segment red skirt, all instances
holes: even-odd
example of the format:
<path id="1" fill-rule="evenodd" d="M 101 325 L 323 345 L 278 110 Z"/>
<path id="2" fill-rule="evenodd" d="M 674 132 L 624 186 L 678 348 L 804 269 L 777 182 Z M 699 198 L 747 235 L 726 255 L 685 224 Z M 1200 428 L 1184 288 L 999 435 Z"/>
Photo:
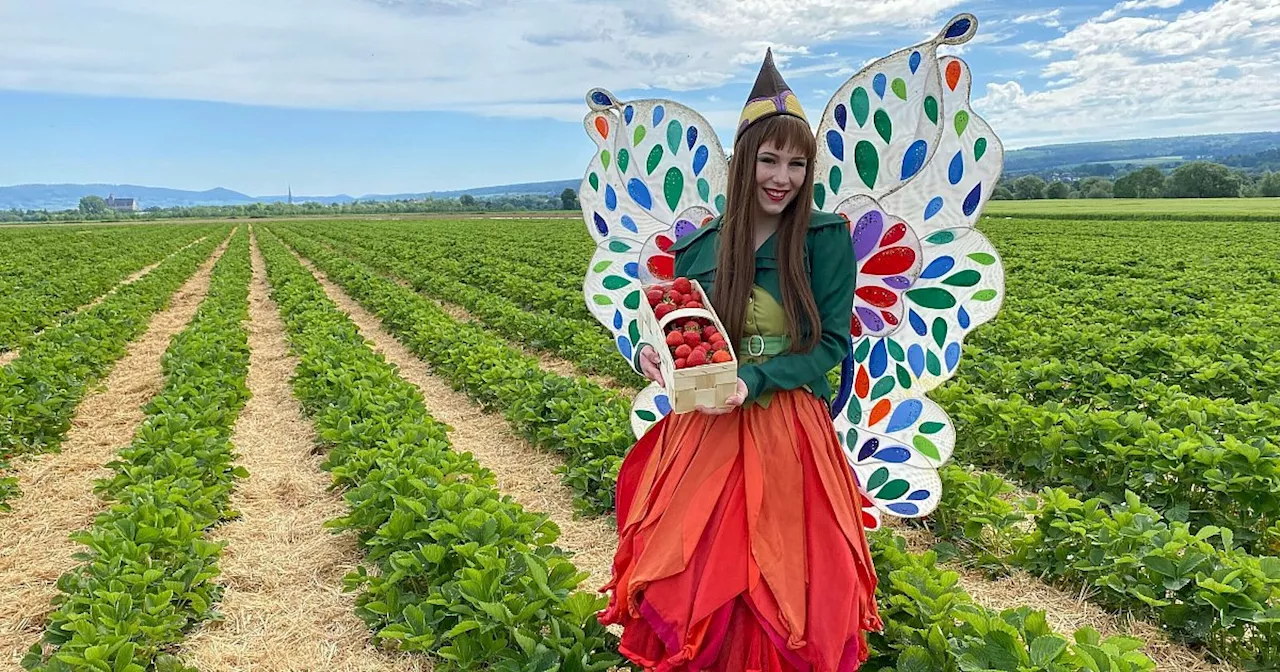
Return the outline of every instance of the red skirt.
<path id="1" fill-rule="evenodd" d="M 842 672 L 855 670 L 868 656 L 864 632 L 883 629 L 874 602 L 876 578 L 859 513 L 857 486 L 823 403 L 806 390 L 776 393 L 767 408 L 755 405 L 723 415 L 668 414 L 638 441 L 623 462 L 617 484 L 618 550 L 614 558 L 611 581 L 600 591 L 612 591 L 608 607 L 599 616 L 601 623 L 624 626 L 619 652 L 648 671 L 782 671 Z"/>

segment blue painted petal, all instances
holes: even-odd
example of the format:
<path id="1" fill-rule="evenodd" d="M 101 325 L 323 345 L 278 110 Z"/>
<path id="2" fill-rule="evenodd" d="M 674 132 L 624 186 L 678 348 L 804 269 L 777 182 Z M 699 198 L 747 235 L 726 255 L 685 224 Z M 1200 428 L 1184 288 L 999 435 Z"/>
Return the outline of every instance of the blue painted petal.
<path id="1" fill-rule="evenodd" d="M 969 18 L 962 18 L 949 26 L 946 33 L 946 38 L 955 38 L 964 35 L 969 29 L 971 22 Z"/>
<path id="2" fill-rule="evenodd" d="M 617 346 L 619 351 L 627 360 L 631 360 L 632 356 L 632 345 L 629 339 L 625 336 L 618 336 L 617 341 Z"/>
<path id="3" fill-rule="evenodd" d="M 914 309 L 910 309 L 908 317 L 909 321 L 914 331 L 920 336 L 925 336 L 927 333 L 927 326 L 921 317 L 916 313 Z"/>
<path id="4" fill-rule="evenodd" d="M 663 105 L 658 105 L 653 109 L 652 118 L 652 125 L 656 127 L 664 117 L 665 113 L 665 109 Z"/>
<path id="5" fill-rule="evenodd" d="M 960 355 L 961 350 L 959 342 L 953 342 L 947 346 L 945 353 L 945 360 L 949 371 L 953 371 L 957 365 Z"/>
<path id="6" fill-rule="evenodd" d="M 652 199 L 651 194 L 646 184 L 638 178 L 631 178 L 627 186 L 629 195 L 637 204 L 646 209 L 652 208 Z"/>
<path id="7" fill-rule="evenodd" d="M 888 364 L 888 358 L 886 344 L 884 339 L 879 339 L 873 347 L 870 354 L 869 369 L 870 376 L 873 378 L 878 378 L 884 374 Z"/>
<path id="8" fill-rule="evenodd" d="M 692 165 L 693 171 L 695 176 L 698 176 L 706 164 L 709 158 L 709 151 L 705 145 L 701 145 L 695 152 L 694 159 Z"/>
<path id="9" fill-rule="evenodd" d="M 970 317 L 965 308 L 961 306 L 958 312 L 958 321 L 961 328 L 968 329 L 971 321 Z"/>
<path id="10" fill-rule="evenodd" d="M 592 101 L 598 105 L 605 106 L 613 105 L 611 100 L 603 91 L 593 91 L 591 95 Z"/>
<path id="11" fill-rule="evenodd" d="M 629 262 L 624 265 L 624 272 L 629 276 L 633 278 L 638 279 L 638 263 L 634 262 Z"/>
<path id="12" fill-rule="evenodd" d="M 955 266 L 954 258 L 950 256 L 942 256 L 933 260 L 920 275 L 920 279 L 932 279 L 940 277 L 950 271 Z"/>
<path id="13" fill-rule="evenodd" d="M 692 126 L 689 126 L 686 132 L 686 139 L 688 148 L 692 149 L 696 143 L 698 134 L 696 127 Z"/>
<path id="14" fill-rule="evenodd" d="M 621 312 L 615 309 L 615 313 L 613 319 L 613 327 L 616 329 L 621 329 L 623 325 L 623 318 Z"/>
<path id="15" fill-rule="evenodd" d="M 883 99 L 887 83 L 887 77 L 882 73 L 878 73 L 873 80 L 873 87 L 878 96 Z"/>
<path id="16" fill-rule="evenodd" d="M 655 397 L 655 405 L 660 414 L 664 416 L 670 413 L 672 409 L 670 405 L 669 398 L 664 394 L 660 394 Z"/>
<path id="17" fill-rule="evenodd" d="M 876 453 L 873 457 L 884 462 L 900 464 L 909 460 L 911 456 L 911 452 L 907 449 L 901 446 L 892 446 Z"/>
<path id="18" fill-rule="evenodd" d="M 834 117 L 840 129 L 845 131 L 847 120 L 847 108 L 842 102 L 836 106 L 834 113 Z"/>
<path id="19" fill-rule="evenodd" d="M 898 502 L 896 503 L 888 504 L 887 507 L 888 508 L 895 513 L 905 516 L 913 516 L 919 513 L 919 508 L 914 504 L 906 502 Z"/>
<path id="20" fill-rule="evenodd" d="M 621 218 L 621 223 L 623 227 L 634 233 L 638 233 L 638 228 L 633 219 L 628 215 L 623 215 Z"/>
<path id="21" fill-rule="evenodd" d="M 921 55 L 918 51 L 914 51 L 911 55 L 909 59 L 909 66 L 912 73 L 915 74 L 920 64 L 921 60 Z"/>
<path id="22" fill-rule="evenodd" d="M 924 140 L 918 139 L 909 146 L 904 155 L 901 172 L 901 179 L 905 180 L 910 178 L 917 174 L 924 165 L 928 150 L 927 144 Z"/>
<path id="23" fill-rule="evenodd" d="M 930 200 L 930 201 L 927 205 L 924 212 L 924 218 L 926 221 L 937 214 L 943 208 L 943 200 L 941 196 L 937 196 Z"/>
<path id="24" fill-rule="evenodd" d="M 891 415 L 887 431 L 892 432 L 899 431 L 911 427 L 919 418 L 923 410 L 923 403 L 918 399 L 907 399 L 899 404 Z"/>
<path id="25" fill-rule="evenodd" d="M 630 124 L 633 118 L 634 114 L 634 107 L 631 105 L 627 105 L 624 109 L 624 117 L 627 124 Z"/>
<path id="26" fill-rule="evenodd" d="M 866 460 L 878 450 L 879 446 L 879 441 L 875 438 L 871 438 L 863 444 L 859 451 L 857 460 L 861 462 Z"/>
<path id="27" fill-rule="evenodd" d="M 606 222 L 602 216 L 597 213 L 593 213 L 593 219 L 596 229 L 601 236 L 608 236 L 608 227 Z"/>
<path id="28" fill-rule="evenodd" d="M 921 489 L 913 492 L 908 495 L 907 499 L 913 501 L 918 501 L 927 500 L 932 494 L 927 490 Z"/>
<path id="29" fill-rule="evenodd" d="M 834 129 L 828 130 L 826 138 L 829 149 L 833 156 L 839 161 L 844 161 L 844 151 L 843 138 L 841 133 Z"/>
<path id="30" fill-rule="evenodd" d="M 978 183 L 966 197 L 963 203 L 963 211 L 966 216 L 971 216 L 978 207 L 981 197 L 981 183 Z"/>
<path id="31" fill-rule="evenodd" d="M 963 153 L 958 151 L 954 156 L 950 164 L 948 174 L 949 180 L 952 185 L 958 184 L 963 177 L 964 169 Z"/>
<path id="32" fill-rule="evenodd" d="M 922 376 L 925 368 L 925 354 L 923 348 L 918 344 L 913 344 L 908 349 L 907 355 L 909 365 L 914 374 L 918 377 Z"/>
<path id="33" fill-rule="evenodd" d="M 615 210 L 617 206 L 617 195 L 612 185 L 606 185 L 605 200 L 607 209 L 611 211 Z"/>

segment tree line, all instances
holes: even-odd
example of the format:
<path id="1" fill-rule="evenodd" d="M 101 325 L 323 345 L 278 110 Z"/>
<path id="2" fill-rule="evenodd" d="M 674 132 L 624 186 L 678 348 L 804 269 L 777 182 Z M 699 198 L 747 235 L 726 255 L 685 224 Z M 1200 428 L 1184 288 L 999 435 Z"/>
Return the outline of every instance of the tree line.
<path id="1" fill-rule="evenodd" d="M 1036 175 L 1002 179 L 991 197 L 997 200 L 1068 199 L 1083 198 L 1195 198 L 1280 197 L 1280 171 L 1252 174 L 1213 162 L 1197 161 L 1180 165 L 1168 174 L 1153 166 L 1135 170 L 1113 180 L 1100 176 L 1090 176 L 1077 180 L 1047 180 Z"/>

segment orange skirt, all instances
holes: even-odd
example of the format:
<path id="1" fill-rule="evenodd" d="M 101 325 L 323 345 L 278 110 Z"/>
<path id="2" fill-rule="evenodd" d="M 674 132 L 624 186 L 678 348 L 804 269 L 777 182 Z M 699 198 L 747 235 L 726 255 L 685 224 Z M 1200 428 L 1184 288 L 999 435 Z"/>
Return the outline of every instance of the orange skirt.
<path id="1" fill-rule="evenodd" d="M 601 623 L 624 626 L 619 652 L 648 671 L 781 671 L 844 672 L 854 670 L 869 656 L 864 632 L 882 630 L 874 599 L 876 578 L 858 509 L 857 486 L 823 403 L 808 391 L 793 390 L 776 393 L 767 408 L 755 405 L 723 415 L 668 414 L 638 441 L 622 463 L 617 484 L 618 547 L 609 583 L 600 591 L 612 591 L 608 607 L 598 616 Z"/>

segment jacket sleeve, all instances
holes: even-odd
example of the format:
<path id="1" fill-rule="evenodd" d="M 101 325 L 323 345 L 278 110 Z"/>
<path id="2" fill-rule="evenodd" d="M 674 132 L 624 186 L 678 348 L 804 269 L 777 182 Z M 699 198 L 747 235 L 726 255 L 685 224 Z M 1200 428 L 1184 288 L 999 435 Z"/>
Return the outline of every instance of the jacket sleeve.
<path id="1" fill-rule="evenodd" d="M 825 375 L 848 355 L 849 335 L 855 288 L 855 264 L 847 230 L 842 225 L 824 226 L 814 236 L 811 283 L 816 305 L 822 318 L 820 342 L 809 352 L 777 355 L 759 364 L 744 364 L 739 369 L 739 376 L 748 387 L 747 400 L 754 399 L 765 391 L 797 389 Z"/>

